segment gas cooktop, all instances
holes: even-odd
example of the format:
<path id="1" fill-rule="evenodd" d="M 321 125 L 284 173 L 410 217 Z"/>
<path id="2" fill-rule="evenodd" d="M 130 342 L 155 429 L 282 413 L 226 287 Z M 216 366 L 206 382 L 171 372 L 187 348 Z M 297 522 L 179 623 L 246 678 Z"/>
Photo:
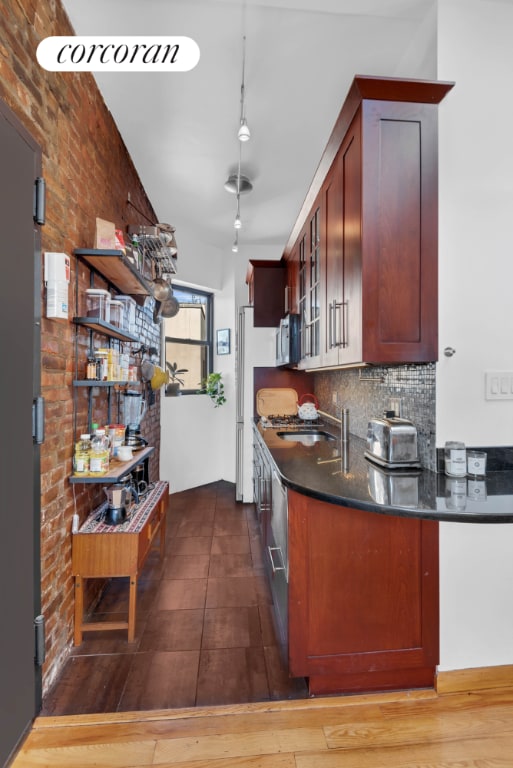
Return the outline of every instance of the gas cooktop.
<path id="1" fill-rule="evenodd" d="M 296 414 L 289 415 L 269 414 L 271 415 L 261 417 L 260 424 L 265 428 L 289 428 L 293 429 L 324 426 L 321 419 L 302 419 Z"/>

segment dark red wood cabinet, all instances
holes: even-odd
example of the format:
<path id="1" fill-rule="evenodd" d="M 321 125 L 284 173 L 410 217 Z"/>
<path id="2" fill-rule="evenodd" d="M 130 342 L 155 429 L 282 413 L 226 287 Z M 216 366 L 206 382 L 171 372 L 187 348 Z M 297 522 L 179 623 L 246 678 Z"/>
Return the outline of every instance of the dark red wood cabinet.
<path id="1" fill-rule="evenodd" d="M 260 260 L 250 260 L 246 276 L 246 282 L 248 286 L 249 302 L 254 308 L 254 327 L 277 327 L 285 314 L 285 310 L 287 275 L 286 265 L 284 261 Z"/>
<path id="2" fill-rule="evenodd" d="M 289 533 L 289 586 L 288 617 L 289 669 L 292 676 L 308 677 L 310 694 L 320 694 L 410 688 L 433 687 L 439 655 L 439 627 L 438 522 L 384 515 L 334 505 L 307 497 L 289 489 L 288 497 Z"/>
<path id="3" fill-rule="evenodd" d="M 284 252 L 285 261 L 294 261 L 299 236 L 317 208 L 320 214 L 320 270 L 321 356 L 303 367 L 324 367 L 366 362 L 380 364 L 437 361 L 438 351 L 438 104 L 454 84 L 389 78 L 356 77 L 344 103 Z"/>

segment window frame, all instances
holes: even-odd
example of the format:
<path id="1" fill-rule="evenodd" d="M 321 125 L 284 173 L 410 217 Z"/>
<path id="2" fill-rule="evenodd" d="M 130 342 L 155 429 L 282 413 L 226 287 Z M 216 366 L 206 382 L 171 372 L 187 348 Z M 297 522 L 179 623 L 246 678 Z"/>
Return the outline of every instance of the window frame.
<path id="1" fill-rule="evenodd" d="M 206 340 L 185 339 L 166 335 L 163 327 L 163 351 L 164 363 L 167 370 L 167 358 L 166 353 L 168 341 L 174 344 L 182 344 L 189 347 L 192 346 L 205 347 L 207 350 L 207 375 L 213 372 L 214 332 L 214 293 L 203 289 L 197 289 L 190 286 L 177 284 L 176 289 L 191 296 L 198 295 L 206 297 L 205 310 Z M 181 386 L 180 391 L 182 395 L 195 395 L 204 394 L 204 390 L 200 387 L 192 389 L 186 389 Z M 165 390 L 165 396 L 169 396 Z"/>

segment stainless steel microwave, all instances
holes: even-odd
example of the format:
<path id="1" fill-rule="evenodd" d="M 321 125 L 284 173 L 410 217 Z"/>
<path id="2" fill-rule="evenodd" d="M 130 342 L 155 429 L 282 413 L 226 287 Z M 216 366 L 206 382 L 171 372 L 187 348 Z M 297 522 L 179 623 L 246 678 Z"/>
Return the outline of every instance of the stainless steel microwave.
<path id="1" fill-rule="evenodd" d="M 299 314 L 289 314 L 280 320 L 280 324 L 276 332 L 276 366 L 289 366 L 296 365 L 300 359 L 300 318 Z"/>

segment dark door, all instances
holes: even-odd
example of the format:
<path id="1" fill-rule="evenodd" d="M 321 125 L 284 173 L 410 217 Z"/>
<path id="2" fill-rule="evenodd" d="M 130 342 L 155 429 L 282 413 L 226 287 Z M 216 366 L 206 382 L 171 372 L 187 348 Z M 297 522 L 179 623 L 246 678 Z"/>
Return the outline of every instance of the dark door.
<path id="1" fill-rule="evenodd" d="M 40 316 L 41 262 L 39 228 L 34 221 L 34 179 L 40 175 L 41 151 L 4 104 L 0 101 L 0 322 L 1 356 L 0 421 L 2 437 L 0 443 L 0 766 L 5 764 L 29 727 L 41 704 L 40 667 L 36 664 L 34 619 L 40 612 L 39 527 L 40 496 L 39 447 L 33 435 L 33 403 L 40 386 Z"/>

